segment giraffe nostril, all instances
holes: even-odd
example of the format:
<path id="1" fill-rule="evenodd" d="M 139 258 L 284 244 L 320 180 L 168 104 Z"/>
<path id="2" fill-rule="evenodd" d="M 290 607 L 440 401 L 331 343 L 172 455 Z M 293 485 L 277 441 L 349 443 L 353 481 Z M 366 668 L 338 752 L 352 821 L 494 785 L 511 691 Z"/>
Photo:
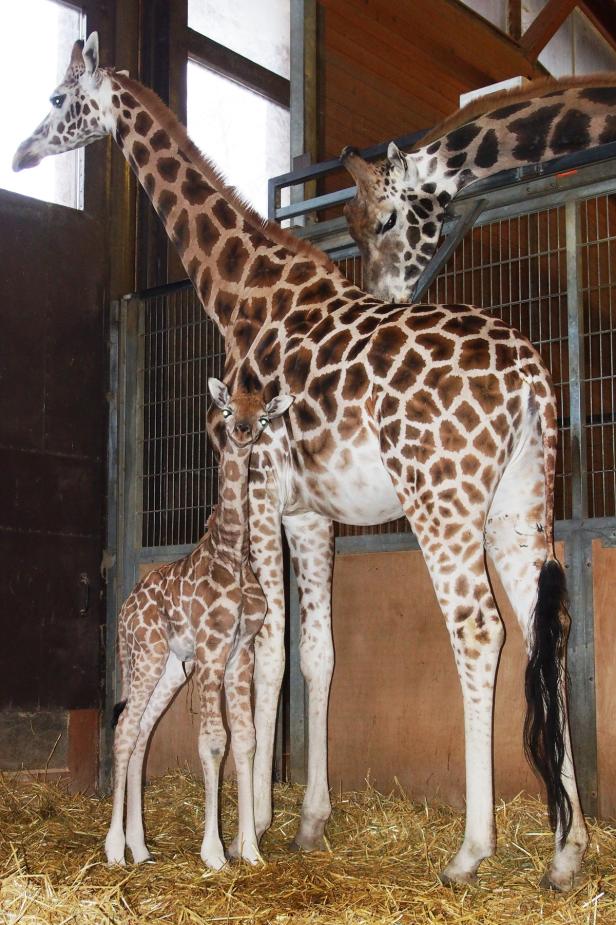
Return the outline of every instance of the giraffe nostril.
<path id="1" fill-rule="evenodd" d="M 249 423 L 245 422 L 238 422 L 236 426 L 236 428 L 239 432 L 244 433 L 249 433 L 251 429 L 251 427 Z"/>

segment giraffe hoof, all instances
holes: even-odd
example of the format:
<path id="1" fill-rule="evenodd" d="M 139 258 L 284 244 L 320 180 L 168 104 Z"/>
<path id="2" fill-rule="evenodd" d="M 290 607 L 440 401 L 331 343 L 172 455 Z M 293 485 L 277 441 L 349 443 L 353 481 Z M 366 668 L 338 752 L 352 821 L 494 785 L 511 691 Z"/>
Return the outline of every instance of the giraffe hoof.
<path id="1" fill-rule="evenodd" d="M 453 887 L 458 886 L 471 885 L 477 883 L 477 875 L 476 871 L 466 872 L 457 872 L 455 873 L 445 870 L 440 873 L 438 878 L 443 885 Z"/>
<path id="2" fill-rule="evenodd" d="M 576 884 L 577 879 L 573 873 L 564 877 L 562 875 L 557 877 L 549 868 L 544 874 L 540 882 L 540 887 L 545 890 L 564 893 L 569 892 Z"/>
<path id="3" fill-rule="evenodd" d="M 313 839 L 302 838 L 298 835 L 288 843 L 288 849 L 290 852 L 297 853 L 302 852 L 309 853 L 317 851 L 326 851 L 326 845 L 323 836 L 320 836 Z"/>

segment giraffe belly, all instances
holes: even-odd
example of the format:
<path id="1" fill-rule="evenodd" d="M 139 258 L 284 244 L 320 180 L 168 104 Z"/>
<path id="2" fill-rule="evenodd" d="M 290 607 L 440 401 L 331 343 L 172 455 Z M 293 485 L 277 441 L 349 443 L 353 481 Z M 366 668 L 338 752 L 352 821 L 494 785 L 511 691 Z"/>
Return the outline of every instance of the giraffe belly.
<path id="1" fill-rule="evenodd" d="M 345 524 L 363 526 L 388 522 L 402 516 L 403 511 L 389 475 L 383 465 L 375 442 L 371 441 L 353 450 L 352 455 L 343 447 L 330 458 L 326 465 L 316 471 L 307 466 L 301 474 L 297 486 L 297 505 L 291 505 L 297 510 L 311 510 Z"/>

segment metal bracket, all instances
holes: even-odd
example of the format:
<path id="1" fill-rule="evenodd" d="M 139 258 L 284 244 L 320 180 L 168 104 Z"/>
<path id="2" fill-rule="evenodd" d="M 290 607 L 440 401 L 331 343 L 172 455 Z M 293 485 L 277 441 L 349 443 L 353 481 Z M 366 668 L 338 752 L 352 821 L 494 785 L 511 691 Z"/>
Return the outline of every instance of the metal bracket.
<path id="1" fill-rule="evenodd" d="M 456 216 L 456 220 L 446 238 L 424 269 L 413 291 L 411 302 L 419 302 L 426 291 L 437 276 L 464 236 L 473 226 L 488 202 L 484 197 L 470 204 L 470 208 Z"/>

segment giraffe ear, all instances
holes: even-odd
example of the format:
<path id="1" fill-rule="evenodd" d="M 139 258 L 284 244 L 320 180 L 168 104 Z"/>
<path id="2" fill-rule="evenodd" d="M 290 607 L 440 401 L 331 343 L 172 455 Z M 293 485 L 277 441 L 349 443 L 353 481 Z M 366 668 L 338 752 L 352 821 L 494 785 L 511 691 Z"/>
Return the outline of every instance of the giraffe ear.
<path id="1" fill-rule="evenodd" d="M 266 413 L 271 420 L 284 414 L 293 403 L 295 399 L 295 396 L 288 394 L 280 394 L 271 400 L 266 407 Z"/>
<path id="2" fill-rule="evenodd" d="M 229 394 L 227 386 L 221 381 L 211 376 L 208 380 L 208 388 L 212 398 L 217 407 L 222 410 L 229 404 Z"/>
<path id="3" fill-rule="evenodd" d="M 92 75 L 99 65 L 99 45 L 98 34 L 96 31 L 91 33 L 84 44 L 82 53 L 86 71 L 87 74 Z"/>
<path id="4" fill-rule="evenodd" d="M 84 40 L 78 40 L 74 42 L 71 53 L 70 64 L 69 66 L 81 66 L 83 63 L 83 54 Z"/>
<path id="5" fill-rule="evenodd" d="M 387 157 L 395 177 L 400 180 L 404 180 L 405 184 L 412 187 L 418 183 L 418 173 L 417 168 L 413 160 L 404 154 L 393 141 L 388 145 Z"/>

